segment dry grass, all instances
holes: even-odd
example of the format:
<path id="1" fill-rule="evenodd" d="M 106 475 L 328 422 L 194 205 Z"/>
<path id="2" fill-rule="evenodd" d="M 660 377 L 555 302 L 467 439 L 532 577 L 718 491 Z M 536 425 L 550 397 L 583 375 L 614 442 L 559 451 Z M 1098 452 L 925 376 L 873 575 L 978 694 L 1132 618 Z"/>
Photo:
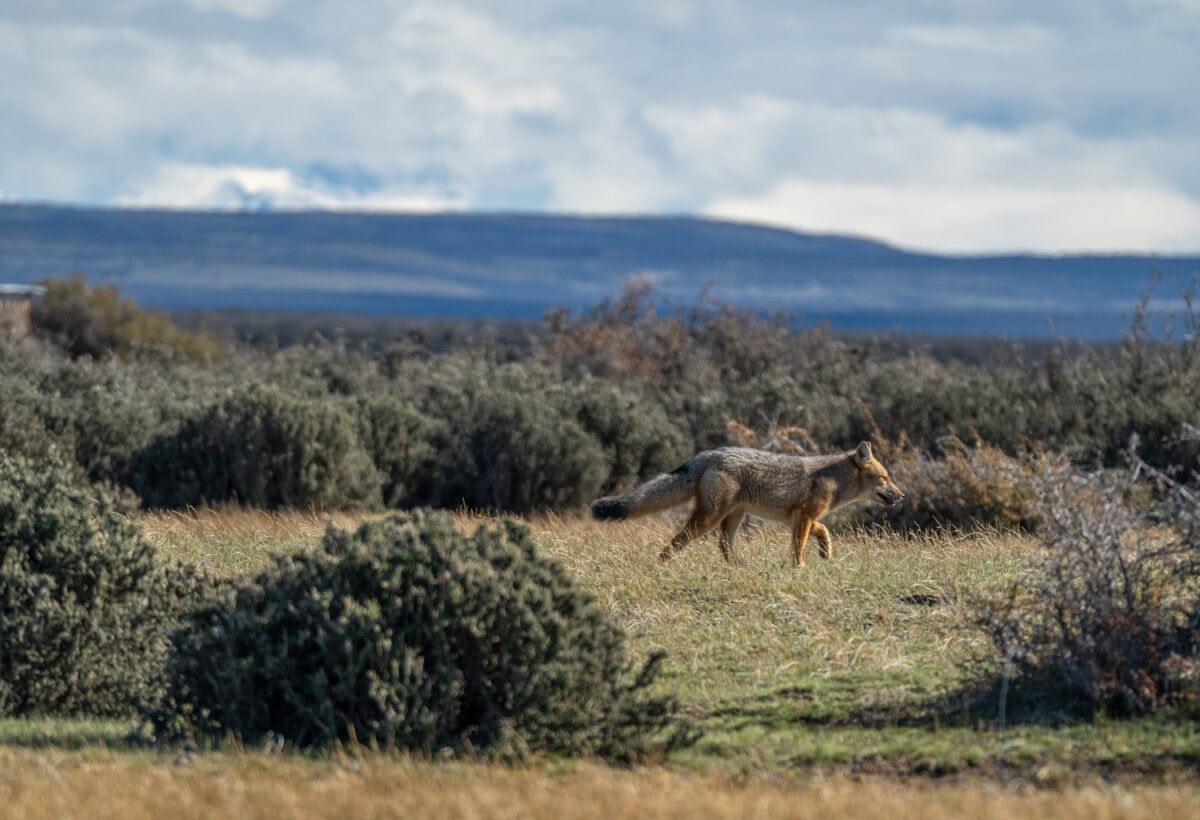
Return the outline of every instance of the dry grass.
<path id="1" fill-rule="evenodd" d="M 607 605 L 643 648 L 662 648 L 669 651 L 686 700 L 712 703 L 736 691 L 742 695 L 764 694 L 786 686 L 814 687 L 824 680 L 880 673 L 898 680 L 907 677 L 925 678 L 970 648 L 960 627 L 968 617 L 964 592 L 981 589 L 1015 573 L 1031 543 L 1023 536 L 1007 533 L 893 535 L 854 530 L 835 534 L 834 558 L 826 562 L 811 556 L 808 568 L 797 570 L 790 565 L 787 529 L 766 523 L 739 536 L 737 564 L 725 565 L 711 537 L 695 543 L 669 564 L 660 565 L 655 557 L 677 523 L 669 516 L 613 525 L 542 517 L 532 522 L 538 544 L 562 562 Z"/>
<path id="2" fill-rule="evenodd" d="M 272 553 L 287 553 L 313 548 L 329 523 L 345 528 L 357 526 L 364 516 L 346 513 L 321 513 L 302 511 L 265 511 L 229 506 L 172 511 L 150 512 L 141 515 L 138 522 L 143 532 L 165 557 L 201 563 L 217 574 L 229 576 L 257 571 L 265 567 Z"/>
<path id="3" fill-rule="evenodd" d="M 166 757 L 109 753 L 101 750 L 83 754 L 0 750 L 0 816 L 25 818 L 298 817 L 554 818 L 679 817 L 843 818 L 847 817 L 996 818 L 1055 816 L 1058 820 L 1151 817 L 1161 820 L 1195 817 L 1199 796 L 1195 787 L 1137 786 L 1126 788 L 1091 786 L 1049 791 L 989 784 L 901 784 L 894 781 L 819 778 L 800 783 L 760 778 L 733 780 L 656 769 L 632 772 L 585 764 L 567 765 L 556 770 L 463 764 L 430 764 L 383 756 L 341 757 L 323 761 L 249 753 L 198 756 L 183 761 Z"/>

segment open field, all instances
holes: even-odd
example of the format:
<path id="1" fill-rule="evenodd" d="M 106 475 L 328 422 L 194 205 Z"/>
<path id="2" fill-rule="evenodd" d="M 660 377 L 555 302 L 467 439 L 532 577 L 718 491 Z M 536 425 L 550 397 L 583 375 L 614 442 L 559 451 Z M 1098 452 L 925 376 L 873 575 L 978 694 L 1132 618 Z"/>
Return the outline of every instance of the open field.
<path id="1" fill-rule="evenodd" d="M 362 816 L 859 816 L 889 812 L 903 816 L 1195 817 L 1200 802 L 1200 725 L 1166 717 L 1061 726 L 996 724 L 997 715 L 954 697 L 963 682 L 960 663 L 983 646 L 969 626 L 971 598 L 1012 578 L 1032 544 L 1026 537 L 1009 533 L 899 535 L 835 530 L 834 558 L 797 572 L 787 561 L 787 534 L 773 524 L 747 529 L 738 541 L 739 563 L 726 567 L 711 540 L 698 541 L 673 563 L 660 566 L 655 557 L 675 522 L 670 516 L 614 525 L 544 516 L 529 521 L 539 546 L 562 562 L 628 630 L 636 656 L 661 647 L 671 655 L 660 685 L 678 695 L 704 736 L 660 766 L 629 772 L 591 764 L 541 760 L 519 767 L 463 763 L 437 764 L 381 755 L 310 758 L 250 751 L 180 757 L 147 751 L 128 739 L 130 725 L 104 722 L 0 721 L 0 811 L 15 816 L 263 815 Z M 319 515 L 226 510 L 144 515 L 142 529 L 166 556 L 205 561 L 217 573 L 231 575 L 263 567 L 271 551 L 304 549 L 316 543 L 327 519 Z M 462 514 L 460 525 L 471 530 L 480 519 Z M 354 516 L 337 516 L 336 525 L 353 526 Z"/>
<path id="2" fill-rule="evenodd" d="M 523 768 L 469 764 L 434 765 L 384 757 L 338 757 L 322 762 L 252 753 L 203 756 L 184 762 L 146 754 L 33 752 L 0 751 L 0 815 L 25 818 L 306 817 L 549 818 L 556 820 L 625 817 L 676 817 L 827 818 L 878 817 L 963 818 L 1057 817 L 1061 820 L 1151 817 L 1160 820 L 1196 817 L 1196 790 L 1157 785 L 1125 787 L 1097 785 L 1057 790 L 1011 788 L 995 783 L 957 785 L 838 777 L 797 781 L 759 778 L 736 780 L 657 768 L 630 772 L 585 764 Z"/>

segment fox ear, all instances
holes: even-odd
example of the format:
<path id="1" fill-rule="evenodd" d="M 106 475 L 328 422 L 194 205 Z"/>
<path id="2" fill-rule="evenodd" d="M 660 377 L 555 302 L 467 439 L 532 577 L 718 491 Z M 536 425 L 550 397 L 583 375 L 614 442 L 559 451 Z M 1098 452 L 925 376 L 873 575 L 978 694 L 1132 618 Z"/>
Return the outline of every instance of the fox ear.
<path id="1" fill-rule="evenodd" d="M 854 455 L 855 461 L 860 467 L 865 467 L 872 461 L 872 451 L 869 442 L 863 441 L 858 445 Z"/>

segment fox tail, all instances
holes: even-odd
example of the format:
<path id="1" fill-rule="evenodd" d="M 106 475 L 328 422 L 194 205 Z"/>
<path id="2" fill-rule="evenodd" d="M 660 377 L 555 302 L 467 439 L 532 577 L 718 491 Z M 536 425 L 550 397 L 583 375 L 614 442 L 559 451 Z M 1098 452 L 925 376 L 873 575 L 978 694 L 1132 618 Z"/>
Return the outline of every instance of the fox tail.
<path id="1" fill-rule="evenodd" d="M 603 521 L 614 521 L 641 516 L 668 509 L 688 501 L 694 494 L 697 476 L 693 474 L 691 461 L 671 472 L 662 474 L 624 494 L 600 498 L 592 504 L 591 511 L 594 518 Z"/>

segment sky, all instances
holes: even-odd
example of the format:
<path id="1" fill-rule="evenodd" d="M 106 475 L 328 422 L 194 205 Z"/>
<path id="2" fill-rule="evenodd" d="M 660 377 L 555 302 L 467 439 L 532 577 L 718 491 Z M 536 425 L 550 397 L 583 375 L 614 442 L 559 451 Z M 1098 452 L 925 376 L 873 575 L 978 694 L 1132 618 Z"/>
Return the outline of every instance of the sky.
<path id="1" fill-rule="evenodd" d="M 0 0 L 0 201 L 194 208 L 324 208 L 415 211 L 468 210 L 613 214 L 693 214 L 878 238 L 903 247 L 947 252 L 1074 251 L 1200 253 L 1200 0 L 969 0 L 950 2 L 740 0 L 725 2 L 675 0 L 400 2 L 381 0 Z"/>

